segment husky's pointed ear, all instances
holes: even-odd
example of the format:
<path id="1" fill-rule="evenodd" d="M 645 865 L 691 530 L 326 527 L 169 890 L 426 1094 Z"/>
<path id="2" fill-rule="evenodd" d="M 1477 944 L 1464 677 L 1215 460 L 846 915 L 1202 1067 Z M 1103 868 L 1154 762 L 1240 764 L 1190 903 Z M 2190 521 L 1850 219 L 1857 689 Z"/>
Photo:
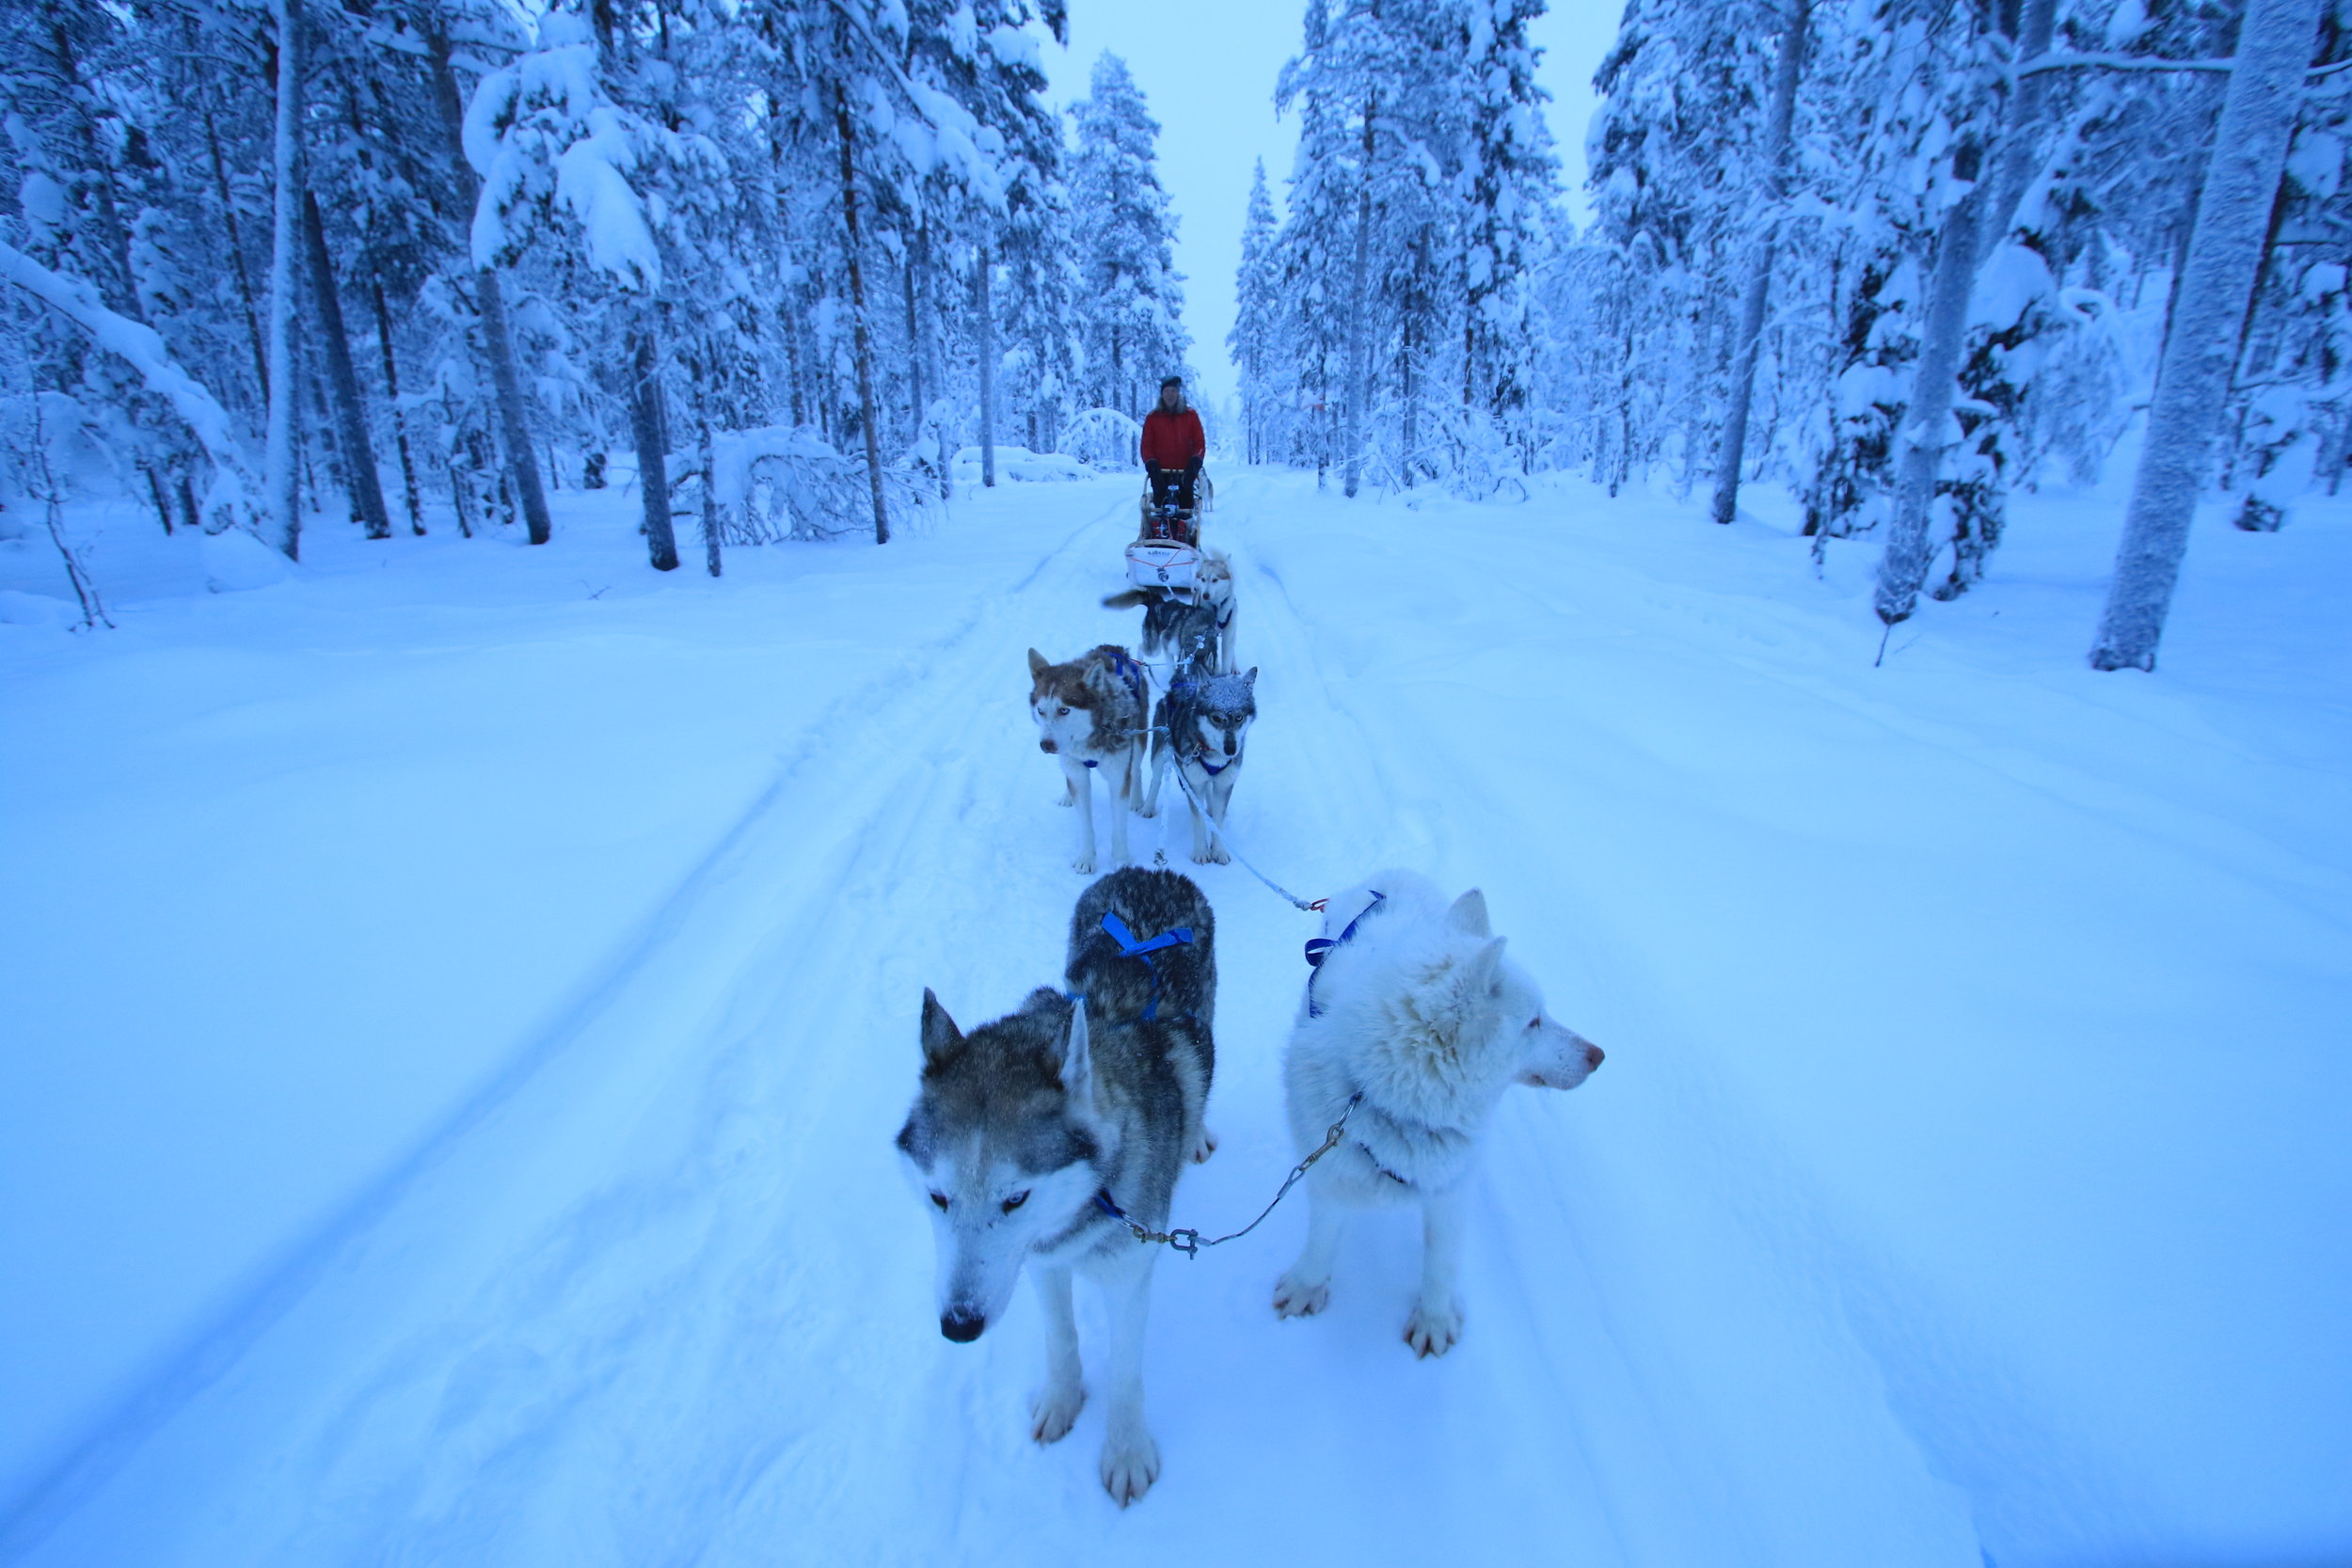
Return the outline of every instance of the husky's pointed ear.
<path id="1" fill-rule="evenodd" d="M 1454 929 L 1468 935 L 1485 937 L 1492 935 L 1486 904 L 1481 890 L 1473 889 L 1462 895 L 1450 909 L 1449 919 Z"/>
<path id="2" fill-rule="evenodd" d="M 920 1028 L 921 1043 L 927 1069 L 939 1067 L 961 1049 L 965 1040 L 949 1014 L 939 1003 L 931 989 L 925 988 Z"/>
<path id="3" fill-rule="evenodd" d="M 1495 996 L 1500 994 L 1502 988 L 1501 967 L 1507 938 L 1493 938 L 1483 946 L 1467 966 L 1466 978 L 1472 994 Z"/>
<path id="4" fill-rule="evenodd" d="M 1082 995 L 1073 1004 L 1068 1034 L 1061 1060 L 1059 1076 L 1066 1094 L 1073 1101 L 1090 1107 L 1092 1090 L 1089 1034 L 1086 1001 Z"/>
<path id="5" fill-rule="evenodd" d="M 1254 692 L 1254 683 L 1259 672 L 1258 667 L 1251 667 L 1244 676 L 1245 686 Z"/>
<path id="6" fill-rule="evenodd" d="M 1033 679 L 1041 677 L 1051 666 L 1050 661 L 1046 660 L 1036 649 L 1030 648 L 1027 652 L 1027 659 Z"/>

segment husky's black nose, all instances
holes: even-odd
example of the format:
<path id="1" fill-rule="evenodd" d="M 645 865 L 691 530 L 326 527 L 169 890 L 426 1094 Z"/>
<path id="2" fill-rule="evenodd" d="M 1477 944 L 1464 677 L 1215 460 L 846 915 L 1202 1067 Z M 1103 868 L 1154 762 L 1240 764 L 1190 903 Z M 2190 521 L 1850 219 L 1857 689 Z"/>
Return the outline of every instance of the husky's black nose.
<path id="1" fill-rule="evenodd" d="M 961 1343 L 968 1343 L 977 1338 L 987 1324 L 983 1316 L 958 1307 L 941 1317 L 941 1331 L 947 1339 Z"/>
<path id="2" fill-rule="evenodd" d="M 1587 1042 L 1585 1048 L 1585 1057 L 1588 1070 L 1595 1069 L 1604 1062 L 1606 1056 L 1599 1047 Z"/>

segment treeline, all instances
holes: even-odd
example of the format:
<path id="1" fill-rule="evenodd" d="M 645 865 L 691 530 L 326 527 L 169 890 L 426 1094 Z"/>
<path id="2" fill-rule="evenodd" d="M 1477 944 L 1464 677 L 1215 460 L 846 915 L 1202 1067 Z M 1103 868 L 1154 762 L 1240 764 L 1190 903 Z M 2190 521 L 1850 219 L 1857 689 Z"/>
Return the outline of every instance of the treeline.
<path id="1" fill-rule="evenodd" d="M 445 517 L 467 531 L 513 523 L 548 539 L 549 486 L 600 486 L 618 453 L 636 470 L 653 563 L 675 566 L 683 531 L 717 571 L 722 543 L 872 530 L 944 494 L 954 451 L 978 443 L 991 483 L 995 442 L 1113 444 L 1188 350 L 1148 112 L 1123 65 L 1106 56 L 1069 122 L 1044 105 L 1040 47 L 1066 31 L 1059 0 L 562 0 L 526 23 L 495 0 L 271 0 L 269 6 L 34 0 L 0 20 L 9 139 L 0 150 L 0 419 L 8 425 L 2 484 L 37 500 L 128 488 L 169 529 L 247 527 L 296 556 L 306 515 L 344 514 L 374 538 Z"/>
<path id="2" fill-rule="evenodd" d="M 1283 219 L 1254 192 L 1236 334 L 1254 455 L 1488 494 L 1536 469 L 1582 469 L 1613 490 L 1638 475 L 1711 490 L 1718 521 L 1735 516 L 1740 484 L 1767 479 L 1794 492 L 1810 535 L 1880 540 L 1879 614 L 1890 625 L 1976 582 L 2002 537 L 2010 491 L 2043 479 L 2093 482 L 2135 423 L 2148 436 L 2097 664 L 2149 665 L 2199 486 L 2220 482 L 2240 528 L 2274 530 L 2315 480 L 2335 488 L 2352 448 L 2352 182 L 2345 179 L 2352 44 L 2335 0 L 1632 0 L 1596 83 L 1606 98 L 1586 137 L 1594 222 L 1581 234 L 1564 217 L 1525 38 L 1540 0 L 1309 0 L 1303 51 L 1282 78 L 1303 138 Z"/>

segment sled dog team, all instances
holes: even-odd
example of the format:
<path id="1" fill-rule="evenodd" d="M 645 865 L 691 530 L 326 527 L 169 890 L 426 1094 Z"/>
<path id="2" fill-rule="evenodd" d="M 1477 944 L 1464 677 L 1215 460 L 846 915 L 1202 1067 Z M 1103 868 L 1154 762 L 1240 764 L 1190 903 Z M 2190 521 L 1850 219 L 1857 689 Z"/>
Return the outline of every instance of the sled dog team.
<path id="1" fill-rule="evenodd" d="M 1086 1401 L 1073 1314 L 1073 1276 L 1083 1275 L 1105 1294 L 1111 1333 L 1095 1382 L 1106 1414 L 1100 1478 L 1122 1508 L 1149 1491 L 1162 1465 L 1143 1411 L 1142 1345 L 1157 1248 L 1136 1234 L 1169 1230 L 1178 1176 L 1217 1148 L 1204 1117 L 1215 1068 L 1216 917 L 1198 885 L 1173 871 L 1120 867 L 1085 889 L 1072 915 L 1063 986 L 1036 989 L 1016 1012 L 964 1033 L 928 989 L 922 1001 L 919 1093 L 896 1142 L 934 1226 L 941 1333 L 953 1341 L 973 1341 L 1005 1311 L 1025 1265 L 1046 1320 L 1046 1370 L 1031 1403 L 1031 1435 L 1049 1444 L 1070 1432 Z M 1322 1149 L 1306 1173 L 1307 1244 L 1272 1289 L 1273 1310 L 1284 1317 L 1314 1315 L 1328 1303 L 1334 1257 L 1353 1210 L 1418 1204 L 1425 1235 L 1421 1287 L 1402 1336 L 1419 1356 L 1443 1355 L 1463 1331 L 1455 1278 L 1476 1145 L 1489 1114 L 1511 1085 L 1573 1089 L 1602 1061 L 1601 1050 L 1547 1015 L 1539 988 L 1505 953 L 1478 890 L 1450 900 L 1426 877 L 1396 869 L 1327 901 L 1283 1062 L 1288 1120 L 1300 1156 Z M 1220 835 L 1254 710 L 1255 670 L 1233 673 L 1231 563 L 1210 552 L 1192 603 L 1145 590 L 1112 596 L 1106 606 L 1147 609 L 1142 650 L 1173 671 L 1154 706 L 1147 670 L 1115 645 L 1055 665 L 1031 649 L 1031 713 L 1079 811 L 1078 872 L 1096 870 L 1091 775 L 1106 783 L 1113 861 L 1126 861 L 1126 813 L 1152 816 L 1166 772 L 1176 768 L 1192 808 L 1195 863 L 1228 861 Z"/>

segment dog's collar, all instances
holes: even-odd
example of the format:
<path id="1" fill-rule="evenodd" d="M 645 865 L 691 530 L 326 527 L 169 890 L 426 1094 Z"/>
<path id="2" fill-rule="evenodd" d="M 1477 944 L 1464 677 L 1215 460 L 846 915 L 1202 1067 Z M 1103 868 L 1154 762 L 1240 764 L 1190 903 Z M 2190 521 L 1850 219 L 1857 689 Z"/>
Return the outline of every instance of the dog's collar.
<path id="1" fill-rule="evenodd" d="M 1385 901 L 1385 895 L 1377 890 L 1372 890 L 1372 901 L 1348 923 L 1337 939 L 1310 938 L 1305 944 L 1305 958 L 1311 967 L 1307 988 L 1308 1013 L 1311 1018 L 1322 1016 L 1323 1009 L 1315 1000 L 1313 986 L 1315 975 L 1331 951 L 1349 942 L 1362 921 Z"/>
<path id="2" fill-rule="evenodd" d="M 1401 1185 L 1409 1188 L 1414 1184 L 1406 1178 L 1395 1172 L 1383 1164 L 1369 1144 L 1359 1139 L 1355 1143 L 1377 1173 Z"/>

